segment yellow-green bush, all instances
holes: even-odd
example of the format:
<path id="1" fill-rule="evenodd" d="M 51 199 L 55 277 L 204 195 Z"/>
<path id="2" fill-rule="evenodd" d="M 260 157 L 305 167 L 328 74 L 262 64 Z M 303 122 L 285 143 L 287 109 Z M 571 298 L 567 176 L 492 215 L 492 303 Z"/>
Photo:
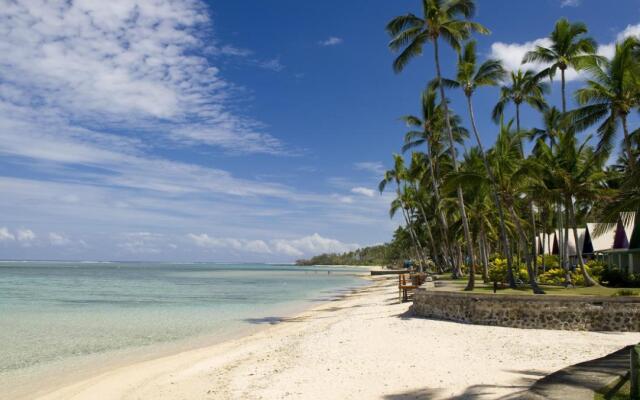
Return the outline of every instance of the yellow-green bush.
<path id="1" fill-rule="evenodd" d="M 559 259 L 557 255 L 544 255 L 546 256 L 539 255 L 537 258 L 537 265 L 541 267 L 543 264 L 545 267 L 545 269 L 559 268 L 560 266 Z"/>
<path id="2" fill-rule="evenodd" d="M 507 263 L 506 259 L 495 257 L 489 264 L 489 277 L 490 281 L 494 282 L 505 283 L 507 280 Z M 519 263 L 514 263 L 513 268 L 514 275 L 514 279 L 518 280 L 518 279 L 524 282 L 528 282 L 528 274 L 526 268 L 523 264 Z"/>
<path id="3" fill-rule="evenodd" d="M 561 285 L 565 283 L 565 269 L 557 267 L 559 268 L 553 268 L 548 270 L 544 273 L 539 275 L 538 279 L 540 284 L 557 285 Z M 570 274 L 572 283 L 577 286 L 581 286 L 585 283 L 583 275 L 580 267 L 576 267 L 574 272 Z M 591 275 L 590 269 L 588 265 L 585 266 L 586 271 Z"/>

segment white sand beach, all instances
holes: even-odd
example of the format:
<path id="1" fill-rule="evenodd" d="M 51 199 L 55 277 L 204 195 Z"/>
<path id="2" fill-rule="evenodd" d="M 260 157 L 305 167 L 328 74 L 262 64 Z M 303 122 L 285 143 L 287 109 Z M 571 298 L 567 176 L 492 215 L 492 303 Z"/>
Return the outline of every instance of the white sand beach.
<path id="1" fill-rule="evenodd" d="M 572 364 L 602 356 L 629 344 L 640 342 L 640 333 L 604 333 L 517 329 L 471 325 L 409 317 L 407 313 L 411 303 L 398 303 L 395 277 L 372 278 L 372 285 L 340 299 L 323 304 L 294 318 L 275 318 L 256 322 L 274 325 L 251 335 L 212 346 L 122 367 L 39 396 L 39 400 L 184 399 L 435 399 L 460 398 L 489 399 L 518 394 L 542 376 Z"/>

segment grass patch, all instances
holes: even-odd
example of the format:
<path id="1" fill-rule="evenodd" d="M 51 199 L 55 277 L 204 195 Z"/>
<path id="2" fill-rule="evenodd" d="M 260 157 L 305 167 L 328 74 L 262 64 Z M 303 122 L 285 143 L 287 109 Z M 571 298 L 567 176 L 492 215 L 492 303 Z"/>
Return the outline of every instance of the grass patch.
<path id="1" fill-rule="evenodd" d="M 617 393 L 610 398 L 612 400 L 630 400 L 630 383 L 628 380 Z M 614 381 L 608 385 L 598 390 L 594 395 L 594 400 L 605 400 L 605 394 L 607 393 L 619 383 L 622 378 L 619 378 Z"/>

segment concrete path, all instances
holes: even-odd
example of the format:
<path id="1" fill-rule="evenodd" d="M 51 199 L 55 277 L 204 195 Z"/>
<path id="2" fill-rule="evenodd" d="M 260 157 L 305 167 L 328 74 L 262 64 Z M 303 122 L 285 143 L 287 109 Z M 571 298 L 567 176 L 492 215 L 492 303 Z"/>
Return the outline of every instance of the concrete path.
<path id="1" fill-rule="evenodd" d="M 604 357 L 577 364 L 558 371 L 539 380 L 532 386 L 527 394 L 520 398 L 531 400 L 545 399 L 554 400 L 576 400 L 593 399 L 594 391 L 607 385 L 617 378 L 623 376 L 630 367 L 630 351 L 631 345 Z"/>

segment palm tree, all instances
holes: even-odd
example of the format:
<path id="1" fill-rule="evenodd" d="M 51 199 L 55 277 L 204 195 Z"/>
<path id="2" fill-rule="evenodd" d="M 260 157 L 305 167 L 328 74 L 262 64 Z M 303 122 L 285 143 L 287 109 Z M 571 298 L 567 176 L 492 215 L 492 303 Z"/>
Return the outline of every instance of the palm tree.
<path id="1" fill-rule="evenodd" d="M 586 60 L 584 64 L 585 69 L 593 78 L 588 80 L 585 87 L 577 90 L 575 94 L 576 99 L 582 107 L 572 112 L 572 120 L 577 130 L 583 130 L 604 120 L 598 127 L 598 132 L 600 139 L 597 151 L 608 152 L 611 146 L 611 142 L 620 122 L 624 136 L 624 143 L 627 157 L 628 167 L 631 171 L 635 168 L 636 160 L 627 123 L 627 117 L 632 110 L 640 105 L 640 86 L 638 80 L 640 72 L 640 64 L 634 54 L 640 46 L 638 39 L 630 37 L 616 44 L 614 56 L 611 60 Z"/>
<path id="2" fill-rule="evenodd" d="M 487 60 L 479 66 L 477 65 L 476 48 L 476 41 L 470 41 L 465 45 L 463 53 L 459 56 L 456 80 L 443 79 L 443 85 L 453 88 L 462 88 L 466 99 L 471 123 L 481 159 L 494 190 L 490 191 L 493 202 L 498 212 L 500 227 L 500 237 L 507 256 L 507 262 L 508 280 L 511 287 L 516 287 L 512 266 L 512 260 L 509 241 L 507 235 L 503 209 L 499 197 L 496 192 L 497 184 L 493 173 L 488 162 L 477 128 L 473 107 L 472 97 L 476 89 L 483 86 L 497 86 L 506 74 L 500 60 Z M 467 289 L 472 290 L 474 285 L 473 276 L 470 275 Z"/>
<path id="3" fill-rule="evenodd" d="M 433 88 L 428 88 L 421 95 L 421 116 L 407 115 L 400 118 L 410 127 L 418 129 L 406 132 L 403 150 L 404 151 L 426 144 L 426 159 L 431 180 L 432 189 L 435 200 L 435 205 L 440 223 L 441 235 L 445 243 L 446 259 L 450 260 L 452 269 L 455 277 L 459 277 L 459 271 L 453 258 L 453 252 L 448 239 L 449 233 L 449 226 L 442 205 L 439 187 L 439 156 L 442 150 L 441 141 L 441 133 L 444 129 L 444 115 L 442 107 L 437 101 L 437 94 Z M 459 126 L 459 118 L 455 115 L 450 118 L 453 126 L 454 138 L 455 142 L 462 142 L 467 133 L 465 129 Z"/>
<path id="4" fill-rule="evenodd" d="M 534 186 L 533 182 L 537 182 L 536 174 L 532 172 L 532 164 L 522 158 L 520 150 L 521 142 L 521 135 L 512 130 L 513 120 L 506 124 L 501 123 L 500 130 L 496 143 L 487 156 L 496 179 L 498 193 L 501 197 L 501 202 L 511 217 L 511 221 L 514 226 L 520 248 L 525 249 L 529 241 L 524 226 L 526 222 L 519 217 L 516 210 L 522 201 L 523 194 L 529 193 Z M 452 173 L 448 176 L 447 186 L 463 184 L 467 187 L 478 187 L 484 184 L 490 184 L 487 175 L 476 170 Z M 535 280 L 535 274 L 530 262 L 526 264 L 529 276 L 529 282 L 534 293 L 539 294 L 544 293 Z"/>
<path id="5" fill-rule="evenodd" d="M 473 0 L 422 0 L 423 16 L 421 18 L 411 13 L 394 18 L 387 25 L 386 29 L 392 38 L 388 46 L 394 51 L 403 49 L 393 63 L 395 72 L 401 72 L 410 60 L 422 54 L 423 47 L 426 43 L 433 42 L 434 50 L 434 59 L 436 67 L 436 78 L 439 84 L 446 129 L 450 144 L 451 156 L 455 172 L 458 169 L 448 107 L 443 85 L 441 83 L 442 78 L 439 59 L 439 38 L 441 37 L 455 49 L 459 50 L 461 41 L 466 40 L 473 32 L 488 33 L 488 29 L 480 24 L 466 20 L 475 14 L 475 4 Z M 468 220 L 466 214 L 462 190 L 459 186 L 457 190 L 460 215 L 462 220 L 467 248 L 471 262 L 470 274 L 474 273 L 473 247 L 470 236 Z"/>
<path id="6" fill-rule="evenodd" d="M 530 70 L 524 71 L 519 70 L 510 72 L 510 85 L 502 85 L 500 93 L 500 97 L 496 105 L 493 110 L 492 115 L 494 122 L 498 122 L 503 115 L 505 106 L 511 102 L 515 105 L 516 111 L 516 128 L 518 132 L 521 130 L 520 123 L 520 104 L 525 103 L 539 111 L 544 111 L 547 107 L 544 97 L 544 95 L 549 92 L 549 87 L 547 84 L 540 82 L 540 77 Z"/>
<path id="7" fill-rule="evenodd" d="M 402 212 L 403 217 L 408 231 L 414 244 L 415 250 L 421 265 L 424 265 L 423 252 L 418 236 L 412 225 L 412 220 L 407 200 L 402 190 L 401 183 L 406 177 L 406 173 L 407 173 L 402 156 L 394 154 L 394 168 L 385 172 L 383 180 L 379 184 L 379 190 L 381 194 L 384 191 L 388 183 L 392 182 L 396 182 L 396 199 L 391 203 L 390 216 L 393 217 L 399 208 Z"/>
<path id="8" fill-rule="evenodd" d="M 587 286 L 598 285 L 589 275 L 585 267 L 581 249 L 579 245 L 576 216 L 576 205 L 582 204 L 584 209 L 590 209 L 599 200 L 603 198 L 604 183 L 607 174 L 603 169 L 605 158 L 595 152 L 588 144 L 590 137 L 580 144 L 577 143 L 575 135 L 571 128 L 558 130 L 557 145 L 554 151 L 544 143 L 539 150 L 539 158 L 546 165 L 541 170 L 547 181 L 546 189 L 556 193 L 556 197 L 564 204 L 568 215 L 568 220 L 576 245 L 576 256 Z"/>
<path id="9" fill-rule="evenodd" d="M 525 54 L 522 63 L 539 62 L 551 65 L 539 73 L 544 76 L 554 77 L 559 68 L 561 75 L 562 113 L 566 113 L 565 72 L 569 67 L 579 70 L 587 59 L 593 59 L 597 45 L 595 41 L 588 37 L 584 37 L 588 30 L 585 24 L 580 22 L 574 23 L 570 23 L 567 19 L 563 18 L 557 21 L 554 29 L 549 37 L 551 43 L 549 47 L 536 46 L 535 49 Z"/>
<path id="10" fill-rule="evenodd" d="M 526 249 L 529 242 L 523 223 L 516 211 L 517 203 L 524 194 L 529 195 L 527 201 L 531 210 L 532 208 L 531 191 L 538 181 L 535 165 L 522 157 L 522 131 L 512 132 L 512 120 L 506 124 L 501 121 L 499 134 L 495 144 L 490 153 L 489 157 L 493 164 L 498 184 L 498 190 L 503 198 L 503 203 L 510 214 L 522 249 Z M 533 268 L 530 258 L 526 263 L 530 284 L 534 293 L 543 295 L 544 291 L 538 285 L 535 279 L 535 265 Z M 532 242 L 534 248 L 536 232 L 534 227 Z"/>

